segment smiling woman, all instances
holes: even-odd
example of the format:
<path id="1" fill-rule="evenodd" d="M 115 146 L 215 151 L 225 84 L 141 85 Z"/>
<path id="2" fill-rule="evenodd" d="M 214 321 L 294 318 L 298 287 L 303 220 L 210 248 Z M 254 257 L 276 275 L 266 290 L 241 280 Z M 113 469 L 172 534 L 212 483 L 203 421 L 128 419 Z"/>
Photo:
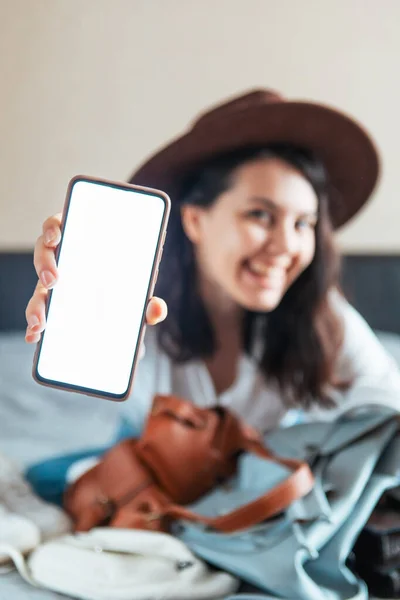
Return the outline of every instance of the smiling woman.
<path id="1" fill-rule="evenodd" d="M 262 370 L 278 381 L 284 391 L 291 387 L 299 399 L 311 393 L 316 397 L 323 398 L 323 386 L 329 378 L 331 363 L 341 340 L 341 327 L 331 308 L 324 301 L 327 291 L 337 283 L 337 258 L 333 249 L 331 228 L 326 209 L 327 180 L 323 166 L 310 152 L 288 145 L 275 145 L 265 148 L 247 148 L 218 157 L 200 167 L 184 181 L 180 199 L 172 216 L 157 291 L 168 303 L 170 317 L 160 325 L 160 339 L 167 352 L 177 331 L 175 359 L 205 358 L 220 393 L 235 380 L 237 358 L 232 350 L 240 351 L 244 338 L 249 353 L 263 327 L 266 337 L 279 341 L 265 346 L 261 360 Z M 297 285 L 287 296 L 280 310 L 275 310 L 295 281 Z M 174 290 L 168 283 L 173 272 Z M 187 288 L 184 283 L 191 279 L 195 283 Z M 300 381 L 295 378 L 298 371 L 304 374 Z M 299 316 L 293 323 L 293 314 Z"/>

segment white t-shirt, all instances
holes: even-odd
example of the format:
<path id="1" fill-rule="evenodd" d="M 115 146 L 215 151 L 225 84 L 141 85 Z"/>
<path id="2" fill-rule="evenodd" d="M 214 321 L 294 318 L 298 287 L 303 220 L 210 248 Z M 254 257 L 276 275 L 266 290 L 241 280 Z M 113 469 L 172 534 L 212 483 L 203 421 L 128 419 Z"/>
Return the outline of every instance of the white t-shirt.
<path id="1" fill-rule="evenodd" d="M 280 394 L 273 382 L 268 382 L 248 355 L 244 355 L 240 358 L 236 380 L 228 390 L 217 396 L 211 377 L 203 361 L 198 360 L 179 365 L 175 364 L 158 345 L 155 328 L 147 327 L 145 340 L 146 352 L 137 370 L 131 396 L 121 407 L 124 416 L 136 429 L 141 430 L 151 406 L 153 397 L 157 394 L 174 394 L 192 401 L 198 406 L 209 407 L 217 404 L 228 407 L 239 415 L 248 423 L 263 432 L 278 426 L 287 426 L 301 420 L 321 418 L 330 420 L 342 412 L 353 407 L 368 404 L 385 404 L 400 411 L 400 373 L 395 361 L 388 353 L 360 314 L 341 296 L 334 292 L 332 296 L 335 308 L 342 317 L 344 325 L 344 340 L 335 370 L 340 380 L 353 380 L 351 387 L 345 391 L 332 390 L 331 396 L 335 399 L 337 407 L 330 410 L 314 408 L 306 412 L 295 409 L 287 410 Z"/>

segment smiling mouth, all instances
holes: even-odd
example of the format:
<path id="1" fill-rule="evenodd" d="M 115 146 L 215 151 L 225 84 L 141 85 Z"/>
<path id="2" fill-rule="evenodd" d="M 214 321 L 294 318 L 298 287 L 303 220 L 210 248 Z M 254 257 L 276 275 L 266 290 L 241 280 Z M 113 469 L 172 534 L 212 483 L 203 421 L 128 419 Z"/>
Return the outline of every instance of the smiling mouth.
<path id="1" fill-rule="evenodd" d="M 244 264 L 245 271 L 248 279 L 258 286 L 265 289 L 281 289 L 285 286 L 287 272 L 284 268 L 268 265 L 255 261 L 247 260 Z"/>

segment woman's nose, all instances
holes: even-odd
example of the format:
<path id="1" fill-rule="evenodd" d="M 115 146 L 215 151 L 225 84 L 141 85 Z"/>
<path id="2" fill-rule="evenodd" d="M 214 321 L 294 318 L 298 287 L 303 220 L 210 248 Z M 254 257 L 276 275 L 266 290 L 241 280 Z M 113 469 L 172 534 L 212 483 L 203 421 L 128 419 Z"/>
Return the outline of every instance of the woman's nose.
<path id="1" fill-rule="evenodd" d="M 282 223 L 275 226 L 271 232 L 270 243 L 270 248 L 277 254 L 284 254 L 293 255 L 297 253 L 299 241 L 297 233 L 294 227 L 289 223 Z"/>

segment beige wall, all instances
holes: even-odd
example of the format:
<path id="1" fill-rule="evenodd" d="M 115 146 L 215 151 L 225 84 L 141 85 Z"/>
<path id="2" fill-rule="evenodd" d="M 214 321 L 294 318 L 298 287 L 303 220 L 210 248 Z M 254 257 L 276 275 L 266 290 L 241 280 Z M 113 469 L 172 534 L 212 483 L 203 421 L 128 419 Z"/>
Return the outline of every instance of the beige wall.
<path id="1" fill-rule="evenodd" d="M 358 252 L 400 252 L 398 181 L 398 157 L 400 90 L 400 0 L 375 0 L 0 0 L 0 250 L 31 248 L 45 217 L 61 209 L 67 182 L 76 172 L 124 180 L 144 155 L 182 129 L 193 115 L 207 104 L 248 87 L 272 86 L 292 96 L 330 102 L 356 115 L 371 129 L 381 149 L 385 165 L 383 180 L 374 200 L 356 221 L 344 230 L 340 238 L 344 250 Z"/>

